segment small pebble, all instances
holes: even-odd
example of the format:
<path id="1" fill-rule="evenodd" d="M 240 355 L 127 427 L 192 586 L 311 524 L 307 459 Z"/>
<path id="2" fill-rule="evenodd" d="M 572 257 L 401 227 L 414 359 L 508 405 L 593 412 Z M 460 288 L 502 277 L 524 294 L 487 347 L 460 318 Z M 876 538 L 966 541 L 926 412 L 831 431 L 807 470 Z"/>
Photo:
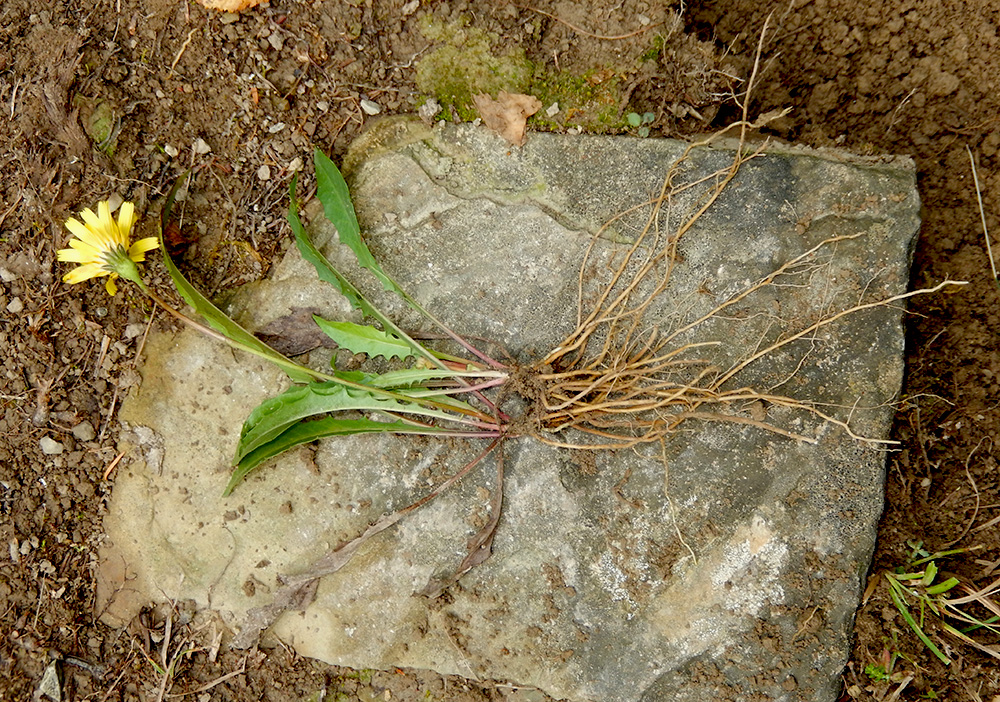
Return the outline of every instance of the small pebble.
<path id="1" fill-rule="evenodd" d="M 86 442 L 91 441 L 96 437 L 96 432 L 91 422 L 86 420 L 72 427 L 72 434 L 77 440 Z"/>
<path id="2" fill-rule="evenodd" d="M 57 455 L 62 453 L 64 449 L 63 444 L 47 436 L 40 439 L 39 443 L 42 450 L 45 455 Z"/>
<path id="3" fill-rule="evenodd" d="M 437 100 L 432 98 L 423 103 L 418 110 L 418 115 L 422 121 L 429 125 L 437 114 L 441 111 L 441 106 Z"/>
<path id="4" fill-rule="evenodd" d="M 560 108 L 558 102 L 554 102 L 553 104 L 549 106 L 546 110 L 546 115 L 551 118 L 559 112 Z"/>
<path id="5" fill-rule="evenodd" d="M 127 325 L 124 331 L 124 337 L 127 339 L 133 339 L 144 333 L 147 326 L 146 324 L 138 323 L 133 323 Z"/>
<path id="6" fill-rule="evenodd" d="M 370 116 L 379 114 L 381 111 L 381 107 L 375 102 L 365 98 L 360 100 L 360 105 L 363 111 Z"/>
<path id="7" fill-rule="evenodd" d="M 283 40 L 281 36 L 275 33 L 273 33 L 268 37 L 268 41 L 272 48 L 279 51 L 283 48 Z"/>
<path id="8" fill-rule="evenodd" d="M 269 180 L 271 177 L 271 172 L 269 167 L 266 163 L 257 170 L 257 176 L 260 180 L 265 181 Z"/>
<path id="9" fill-rule="evenodd" d="M 162 148 L 166 154 L 171 157 L 175 157 L 179 154 L 179 150 L 175 147 L 169 144 L 167 144 Z"/>
<path id="10" fill-rule="evenodd" d="M 8 303 L 7 307 L 7 311 L 13 314 L 19 313 L 23 310 L 24 306 L 22 301 L 19 297 L 15 297 Z"/>
<path id="11" fill-rule="evenodd" d="M 239 14 L 227 12 L 222 14 L 220 18 L 220 24 L 226 25 L 234 23 L 239 20 Z"/>
<path id="12" fill-rule="evenodd" d="M 268 132 L 272 134 L 278 133 L 283 130 L 286 126 L 284 122 L 278 122 L 268 127 Z"/>
<path id="13" fill-rule="evenodd" d="M 303 161 L 301 157 L 296 157 L 291 161 L 287 167 L 287 170 L 294 172 L 297 171 L 301 171 L 303 167 Z"/>
<path id="14" fill-rule="evenodd" d="M 199 138 L 193 142 L 192 147 L 192 151 L 196 154 L 201 155 L 206 154 L 211 152 L 211 147 L 203 139 Z"/>
<path id="15" fill-rule="evenodd" d="M 117 192 L 110 195 L 107 200 L 109 207 L 110 212 L 115 213 L 124 201 L 124 198 Z"/>

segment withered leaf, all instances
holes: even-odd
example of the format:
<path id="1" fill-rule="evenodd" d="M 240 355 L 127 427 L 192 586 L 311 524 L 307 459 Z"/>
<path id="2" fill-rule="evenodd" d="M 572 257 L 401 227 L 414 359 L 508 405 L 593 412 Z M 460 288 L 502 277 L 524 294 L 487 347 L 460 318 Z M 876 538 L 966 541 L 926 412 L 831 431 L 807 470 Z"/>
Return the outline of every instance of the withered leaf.
<path id="1" fill-rule="evenodd" d="M 287 356 L 297 356 L 308 352 L 320 346 L 328 348 L 336 348 L 336 344 L 320 330 L 313 319 L 313 315 L 320 312 L 314 308 L 306 308 L 294 307 L 290 314 L 275 319 L 255 332 L 258 338 L 280 353 Z"/>
<path id="2" fill-rule="evenodd" d="M 541 102 L 534 96 L 522 94 L 512 94 L 504 91 L 500 91 L 496 100 L 487 94 L 480 94 L 473 96 L 474 103 L 484 123 L 510 143 L 517 146 L 523 146 L 526 142 L 526 122 L 527 118 L 539 111 L 542 106 Z"/>

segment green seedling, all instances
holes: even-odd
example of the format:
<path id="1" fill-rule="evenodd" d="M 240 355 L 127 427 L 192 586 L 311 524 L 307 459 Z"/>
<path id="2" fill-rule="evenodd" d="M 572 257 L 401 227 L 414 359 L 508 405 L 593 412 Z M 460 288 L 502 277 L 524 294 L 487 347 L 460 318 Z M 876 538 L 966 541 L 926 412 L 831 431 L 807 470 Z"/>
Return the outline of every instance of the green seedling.
<path id="1" fill-rule="evenodd" d="M 930 553 L 923 549 L 922 542 L 908 542 L 913 550 L 908 565 L 884 574 L 888 584 L 890 597 L 906 623 L 932 654 L 947 666 L 953 661 L 931 639 L 926 630 L 928 622 L 932 617 L 941 629 L 952 636 L 996 658 L 1000 658 L 1000 648 L 984 644 L 968 635 L 976 630 L 995 638 L 1000 636 L 1000 609 L 990 597 L 1000 585 L 1000 581 L 979 592 L 964 584 L 955 575 L 940 580 L 938 561 L 973 549 L 956 549 Z M 970 612 L 967 605 L 979 603 L 994 615 L 981 619 Z M 964 597 L 952 597 L 953 592 L 960 586 L 969 594 Z"/>
<path id="2" fill-rule="evenodd" d="M 651 112 L 647 112 L 641 115 L 635 112 L 631 112 L 626 115 L 626 119 L 630 127 L 637 128 L 637 135 L 643 138 L 648 137 L 650 129 L 649 125 L 655 120 L 655 114 Z"/>

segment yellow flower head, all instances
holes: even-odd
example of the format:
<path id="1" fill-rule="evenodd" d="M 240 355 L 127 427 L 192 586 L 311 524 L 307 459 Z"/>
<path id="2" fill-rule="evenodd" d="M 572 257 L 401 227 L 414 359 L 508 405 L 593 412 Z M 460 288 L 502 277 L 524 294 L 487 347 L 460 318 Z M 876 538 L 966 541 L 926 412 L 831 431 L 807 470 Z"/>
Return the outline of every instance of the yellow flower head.
<path id="1" fill-rule="evenodd" d="M 132 227 L 137 219 L 132 202 L 122 202 L 116 222 L 112 217 L 109 202 L 103 201 L 98 204 L 98 214 L 87 208 L 81 212 L 83 223 L 73 218 L 67 219 L 66 226 L 75 237 L 69 241 L 70 248 L 57 250 L 58 261 L 80 263 L 78 267 L 67 273 L 62 280 L 72 285 L 96 277 L 108 276 L 106 287 L 108 293 L 113 296 L 117 290 L 115 280 L 120 276 L 136 283 L 145 289 L 135 264 L 144 261 L 146 252 L 158 248 L 158 241 L 156 237 L 143 238 L 130 245 L 129 238 Z"/>

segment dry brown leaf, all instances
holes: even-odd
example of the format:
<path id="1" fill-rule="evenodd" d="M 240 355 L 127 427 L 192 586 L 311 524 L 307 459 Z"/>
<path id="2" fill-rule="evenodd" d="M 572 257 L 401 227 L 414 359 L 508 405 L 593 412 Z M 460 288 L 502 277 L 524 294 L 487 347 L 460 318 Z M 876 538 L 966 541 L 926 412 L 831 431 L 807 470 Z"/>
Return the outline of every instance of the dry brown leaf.
<path id="1" fill-rule="evenodd" d="M 215 9 L 228 12 L 237 12 L 254 7 L 264 1 L 262 0 L 197 0 L 205 7 L 211 9 Z"/>
<path id="2" fill-rule="evenodd" d="M 541 102 L 536 97 L 529 95 L 508 93 L 504 91 L 500 91 L 496 100 L 487 94 L 480 94 L 473 96 L 473 101 L 485 124 L 513 145 L 522 146 L 526 143 L 526 119 L 536 113 L 542 106 Z"/>

